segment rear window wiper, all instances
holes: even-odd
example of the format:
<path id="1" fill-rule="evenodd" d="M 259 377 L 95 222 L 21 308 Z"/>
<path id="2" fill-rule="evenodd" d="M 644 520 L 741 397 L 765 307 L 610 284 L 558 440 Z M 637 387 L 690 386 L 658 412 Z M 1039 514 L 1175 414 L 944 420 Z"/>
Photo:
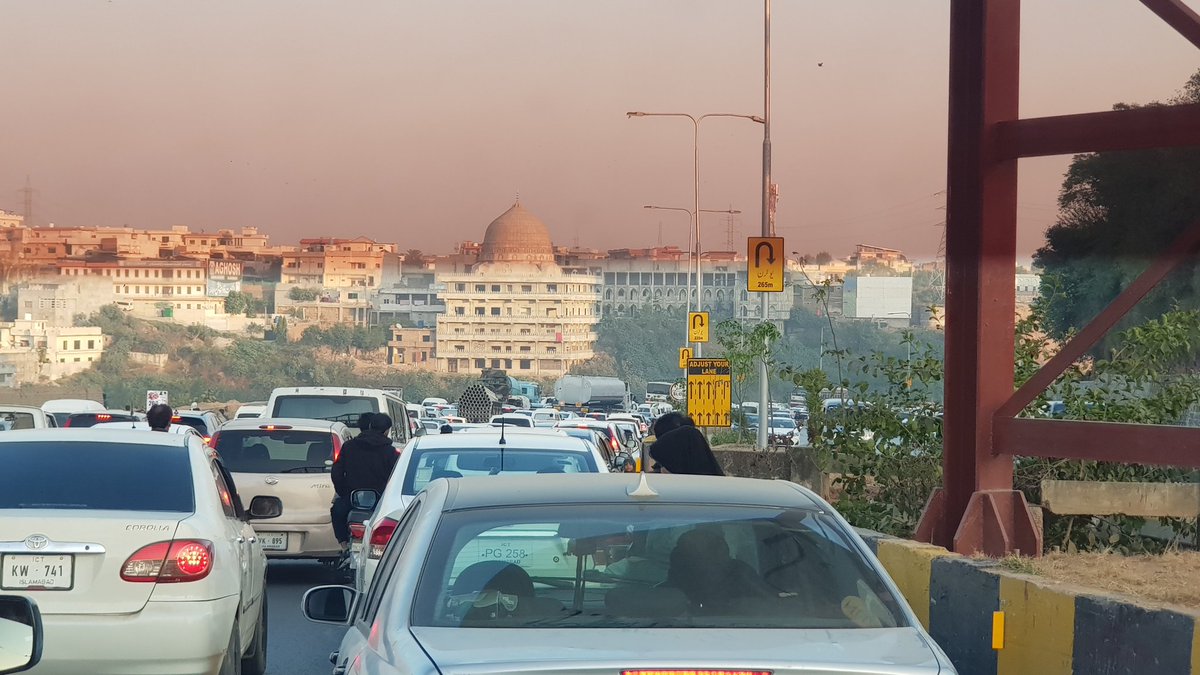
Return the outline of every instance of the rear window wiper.
<path id="1" fill-rule="evenodd" d="M 285 473 L 299 473 L 322 472 L 329 468 L 325 466 L 301 466 L 299 467 L 293 467 L 282 472 Z"/>

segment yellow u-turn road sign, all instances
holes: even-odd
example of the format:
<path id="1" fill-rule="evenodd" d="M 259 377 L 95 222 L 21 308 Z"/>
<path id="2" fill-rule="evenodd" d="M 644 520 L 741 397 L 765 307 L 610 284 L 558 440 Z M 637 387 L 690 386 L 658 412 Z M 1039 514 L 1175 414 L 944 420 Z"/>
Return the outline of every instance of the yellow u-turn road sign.
<path id="1" fill-rule="evenodd" d="M 710 333 L 709 312 L 690 312 L 688 315 L 688 342 L 697 343 L 707 343 L 710 339 Z"/>

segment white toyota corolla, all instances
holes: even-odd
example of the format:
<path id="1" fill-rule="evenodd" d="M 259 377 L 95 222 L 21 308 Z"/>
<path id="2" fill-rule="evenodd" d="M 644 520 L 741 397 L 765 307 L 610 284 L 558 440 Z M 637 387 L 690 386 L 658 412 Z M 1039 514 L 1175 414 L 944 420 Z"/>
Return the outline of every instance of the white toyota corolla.
<path id="1" fill-rule="evenodd" d="M 266 669 L 266 632 L 265 557 L 249 520 L 278 516 L 281 509 L 276 497 L 255 497 L 245 511 L 229 475 L 199 437 L 141 431 L 61 430 L 6 432 L 0 440 L 0 572 L 0 589 L 34 598 L 43 613 L 46 647 L 37 674 L 262 674 Z"/>

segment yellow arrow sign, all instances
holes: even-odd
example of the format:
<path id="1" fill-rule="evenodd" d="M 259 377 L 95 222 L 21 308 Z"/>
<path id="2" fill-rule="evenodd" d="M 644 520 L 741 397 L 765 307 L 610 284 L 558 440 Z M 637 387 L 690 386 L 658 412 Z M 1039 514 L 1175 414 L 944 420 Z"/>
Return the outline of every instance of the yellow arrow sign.
<path id="1" fill-rule="evenodd" d="M 688 315 L 688 342 L 697 343 L 708 343 L 710 338 L 709 323 L 709 312 L 690 312 Z"/>
<path id="2" fill-rule="evenodd" d="M 784 288 L 784 266 L 785 258 L 784 239 L 780 237 L 749 237 L 748 242 L 747 254 L 748 274 L 747 279 L 748 283 L 747 290 L 751 292 L 782 292 Z"/>
<path id="3" fill-rule="evenodd" d="M 687 369 L 688 361 L 692 358 L 693 350 L 689 347 L 684 347 L 679 349 L 679 367 L 683 369 Z"/>
<path id="4" fill-rule="evenodd" d="M 699 427 L 731 427 L 731 373 L 729 360 L 723 359 L 711 359 L 689 359 L 687 366 L 687 413 Z"/>

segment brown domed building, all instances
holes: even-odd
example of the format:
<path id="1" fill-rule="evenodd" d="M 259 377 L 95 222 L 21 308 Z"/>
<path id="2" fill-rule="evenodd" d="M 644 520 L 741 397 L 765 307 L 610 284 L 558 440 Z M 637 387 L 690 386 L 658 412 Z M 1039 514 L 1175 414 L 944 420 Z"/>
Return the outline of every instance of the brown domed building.
<path id="1" fill-rule="evenodd" d="M 436 361 L 440 371 L 477 373 L 486 368 L 500 368 L 517 377 L 530 376 L 555 377 L 566 373 L 571 367 L 594 357 L 599 309 L 601 277 L 567 272 L 556 264 L 553 246 L 547 226 L 518 202 L 488 225 L 477 263 L 468 274 L 437 275 L 438 294 L 447 309 L 438 319 L 436 335 Z"/>

